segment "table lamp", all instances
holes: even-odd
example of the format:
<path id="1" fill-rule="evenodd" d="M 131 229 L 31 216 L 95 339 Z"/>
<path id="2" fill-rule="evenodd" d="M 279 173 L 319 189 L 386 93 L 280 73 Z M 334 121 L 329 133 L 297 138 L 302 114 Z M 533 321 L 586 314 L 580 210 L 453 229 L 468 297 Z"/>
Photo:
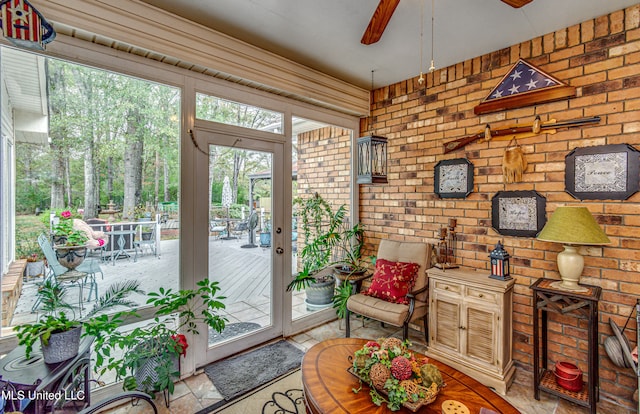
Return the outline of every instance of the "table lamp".
<path id="1" fill-rule="evenodd" d="M 552 283 L 552 287 L 575 292 L 584 292 L 588 290 L 578 285 L 584 266 L 584 260 L 577 250 L 579 245 L 603 245 L 611 243 L 609 239 L 595 220 L 587 208 L 578 206 L 559 206 L 536 238 L 541 241 L 555 242 L 564 244 L 564 251 L 557 255 L 557 265 L 562 280 Z"/>

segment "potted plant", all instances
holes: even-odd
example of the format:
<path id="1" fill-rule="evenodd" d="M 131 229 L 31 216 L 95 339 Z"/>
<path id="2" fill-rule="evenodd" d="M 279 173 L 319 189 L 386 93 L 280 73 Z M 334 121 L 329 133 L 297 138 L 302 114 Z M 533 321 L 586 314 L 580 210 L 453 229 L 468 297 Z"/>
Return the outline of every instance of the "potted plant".
<path id="1" fill-rule="evenodd" d="M 44 273 L 44 255 L 40 247 L 37 242 L 37 233 L 29 233 L 27 234 L 21 233 L 16 235 L 17 244 L 16 245 L 16 256 L 17 258 L 26 260 L 25 275 L 28 278 L 42 276 Z"/>
<path id="2" fill-rule="evenodd" d="M 125 391 L 138 390 L 152 394 L 162 390 L 168 407 L 168 395 L 174 392 L 174 381 L 179 380 L 179 358 L 186 355 L 188 345 L 185 333 L 199 335 L 198 324 L 205 324 L 219 333 L 225 328 L 226 318 L 218 314 L 219 310 L 224 309 L 223 296 L 218 296 L 219 287 L 218 282 L 200 281 L 196 290 L 177 290 L 160 288 L 158 292 L 149 293 L 147 303 L 155 308 L 153 320 L 147 325 L 137 327 L 128 332 L 113 331 L 96 339 L 95 347 L 96 365 L 103 368 L 95 370 L 101 374 L 109 370 L 115 370 L 117 380 L 122 380 Z"/>
<path id="3" fill-rule="evenodd" d="M 260 243 L 261 247 L 269 247 L 271 244 L 271 226 L 270 221 L 271 220 L 267 219 L 264 221 L 264 225 L 260 233 Z"/>
<path id="4" fill-rule="evenodd" d="M 88 237 L 84 231 L 74 228 L 73 218 L 70 210 L 65 210 L 60 213 L 57 224 L 53 226 L 54 247 L 59 263 L 70 269 L 74 269 L 81 264 L 85 257 L 87 252 L 86 242 L 88 241 Z"/>
<path id="5" fill-rule="evenodd" d="M 346 214 L 346 205 L 341 205 L 334 214 L 329 203 L 317 193 L 312 197 L 306 200 L 295 200 L 301 207 L 298 213 L 302 223 L 302 231 L 305 244 L 300 253 L 303 268 L 289 284 L 286 290 L 299 290 L 306 289 L 307 299 L 312 305 L 317 295 L 317 290 L 322 288 L 325 293 L 322 300 L 324 305 L 330 305 L 334 299 L 335 287 L 335 278 L 332 270 L 326 271 L 329 266 L 339 264 L 346 266 L 352 266 L 352 271 L 361 269 L 360 261 L 363 241 L 363 230 L 360 224 L 350 228 L 344 229 L 344 221 Z M 332 258 L 333 254 L 338 254 L 337 259 Z"/>
<path id="6" fill-rule="evenodd" d="M 119 312 L 113 315 L 99 314 L 105 310 L 118 306 L 130 307 L 136 305 L 127 298 L 133 292 L 144 294 L 139 288 L 139 281 L 131 281 L 115 284 L 109 287 L 85 317 L 75 318 L 74 308 L 64 300 L 68 289 L 53 279 L 48 279 L 39 286 L 37 299 L 41 301 L 41 307 L 44 312 L 42 317 L 35 322 L 23 324 L 16 327 L 18 343 L 25 346 L 25 357 L 29 359 L 36 341 L 40 341 L 44 359 L 46 363 L 57 363 L 76 356 L 79 348 L 80 337 L 86 335 L 104 335 L 118 326 L 124 312 Z M 86 328 L 83 334 L 82 327 Z"/>

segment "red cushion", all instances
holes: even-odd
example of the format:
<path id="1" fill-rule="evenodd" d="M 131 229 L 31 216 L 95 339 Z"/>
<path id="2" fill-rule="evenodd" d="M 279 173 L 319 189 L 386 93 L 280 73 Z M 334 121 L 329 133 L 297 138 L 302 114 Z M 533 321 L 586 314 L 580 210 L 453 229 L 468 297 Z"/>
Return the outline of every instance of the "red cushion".
<path id="1" fill-rule="evenodd" d="M 406 296 L 415 284 L 420 264 L 403 262 L 393 262 L 379 258 L 376 261 L 376 269 L 372 279 L 372 282 L 368 290 L 364 294 L 391 302 L 402 304 L 408 304 L 408 300 Z"/>

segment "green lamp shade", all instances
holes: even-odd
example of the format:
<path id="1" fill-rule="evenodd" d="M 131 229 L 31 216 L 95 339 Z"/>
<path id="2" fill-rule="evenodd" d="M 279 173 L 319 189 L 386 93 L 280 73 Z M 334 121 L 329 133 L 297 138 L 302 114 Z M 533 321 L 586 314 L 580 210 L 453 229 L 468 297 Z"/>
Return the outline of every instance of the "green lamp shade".
<path id="1" fill-rule="evenodd" d="M 560 206 L 555 210 L 553 214 L 537 237 L 538 240 L 574 245 L 598 245 L 609 244 L 610 240 L 595 220 L 590 212 L 586 207 L 576 206 Z"/>

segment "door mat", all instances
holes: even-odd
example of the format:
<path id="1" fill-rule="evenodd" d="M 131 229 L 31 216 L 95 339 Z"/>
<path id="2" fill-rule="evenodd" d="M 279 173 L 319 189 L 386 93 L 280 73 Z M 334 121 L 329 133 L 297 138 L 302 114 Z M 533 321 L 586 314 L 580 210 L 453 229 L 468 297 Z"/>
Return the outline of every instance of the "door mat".
<path id="1" fill-rule="evenodd" d="M 304 352 L 285 340 L 280 341 L 261 347 L 243 354 L 210 364 L 203 369 L 223 398 L 228 401 L 252 390 L 288 372 L 300 367 Z"/>
<path id="2" fill-rule="evenodd" d="M 209 336 L 208 341 L 209 345 L 227 340 L 236 336 L 242 335 L 258 329 L 261 327 L 259 324 L 252 322 L 239 322 L 237 323 L 231 323 L 226 325 L 223 331 L 219 333 L 212 329 L 209 329 Z"/>
<path id="3" fill-rule="evenodd" d="M 230 402 L 223 400 L 196 413 L 197 414 L 245 414 L 254 413 L 273 414 L 277 413 L 300 414 L 306 414 L 303 397 L 301 373 L 300 369 L 296 369 L 275 379 L 250 392 L 246 393 Z"/>

